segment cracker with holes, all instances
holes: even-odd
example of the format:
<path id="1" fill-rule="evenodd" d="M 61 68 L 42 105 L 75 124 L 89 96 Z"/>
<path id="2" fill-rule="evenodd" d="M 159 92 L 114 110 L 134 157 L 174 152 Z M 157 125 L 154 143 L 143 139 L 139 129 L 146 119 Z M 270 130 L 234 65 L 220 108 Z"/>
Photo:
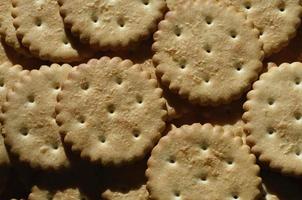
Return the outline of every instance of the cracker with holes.
<path id="1" fill-rule="evenodd" d="M 245 112 L 243 118 L 246 122 L 245 128 L 248 134 L 247 142 L 252 148 L 252 152 L 259 156 L 259 160 L 264 163 L 268 164 L 270 168 L 281 171 L 282 173 L 294 175 L 302 175 L 302 137 L 301 132 L 302 128 L 301 119 L 302 111 L 301 107 L 302 97 L 302 63 L 294 63 L 290 64 L 286 63 L 276 67 L 271 67 L 268 72 L 264 73 L 254 85 L 253 90 L 248 93 L 248 100 L 244 105 Z"/>
<path id="2" fill-rule="evenodd" d="M 148 168 L 146 174 L 148 178 L 147 187 L 150 193 L 152 199 L 162 200 L 171 199 L 188 199 L 192 200 L 225 199 L 230 199 L 253 200 L 260 196 L 260 192 L 259 188 L 261 180 L 258 176 L 259 168 L 255 163 L 256 159 L 254 155 L 250 154 L 249 147 L 242 144 L 240 137 L 234 137 L 232 132 L 224 132 L 222 128 L 213 126 L 209 124 L 202 125 L 198 124 L 194 124 L 190 126 L 186 125 L 179 128 L 175 128 L 170 131 L 167 136 L 163 137 L 158 144 L 153 150 L 151 156 L 148 161 Z"/>
<path id="3" fill-rule="evenodd" d="M 236 9 L 245 13 L 248 19 L 252 21 L 255 26 L 260 32 L 260 39 L 263 43 L 263 47 L 266 57 L 278 51 L 283 47 L 287 45 L 290 38 L 294 37 L 297 29 L 300 23 L 300 17 L 302 12 L 302 8 L 299 0 L 271 0 L 267 1 L 259 0 L 219 0 L 235 7 Z"/>
<path id="4" fill-rule="evenodd" d="M 157 71 L 160 76 L 163 83 L 171 89 L 192 102 L 202 105 L 214 105 L 226 103 L 241 96 L 244 92 L 248 90 L 251 84 L 257 77 L 259 72 L 262 68 L 262 64 L 261 60 L 263 56 L 261 49 L 261 43 L 258 38 L 258 31 L 254 29 L 251 23 L 245 19 L 245 16 L 231 8 L 212 0 L 198 0 L 193 2 L 189 2 L 175 11 L 168 12 L 164 20 L 159 23 L 159 30 L 154 34 L 155 43 L 152 45 L 155 52 L 153 59 L 157 66 Z"/>
<path id="5" fill-rule="evenodd" d="M 57 121 L 61 126 L 61 132 L 65 136 L 64 141 L 72 145 L 72 151 L 81 151 L 81 157 L 86 158 L 93 162 L 97 162 L 106 165 L 121 165 L 144 157 L 153 147 L 160 137 L 165 127 L 166 112 L 165 107 L 165 101 L 162 97 L 162 91 L 157 85 L 157 81 L 149 77 L 147 73 L 141 71 L 139 65 L 133 65 L 131 61 L 127 60 L 122 60 L 116 57 L 111 59 L 107 57 L 104 57 L 99 60 L 93 59 L 86 64 L 79 65 L 75 72 L 71 73 L 68 80 L 63 85 L 63 89 L 58 97 L 58 104 L 55 110 L 58 112 Z"/>
<path id="6" fill-rule="evenodd" d="M 61 5 L 61 13 L 64 18 L 64 22 L 71 27 L 71 31 L 80 37 L 81 41 L 88 43 L 97 48 L 104 49 L 119 50 L 139 41 L 143 38 L 150 36 L 153 31 L 157 28 L 157 23 L 163 15 L 165 7 L 165 0 L 133 0 L 129 1 L 121 0 L 110 1 L 104 0 L 60 0 L 58 1 Z"/>
<path id="7" fill-rule="evenodd" d="M 18 39 L 17 36 L 15 28 L 13 25 L 13 18 L 11 14 L 12 7 L 12 3 L 11 0 L 1 0 L 0 5 L 0 33 L 5 43 L 17 51 L 17 52 L 22 54 L 26 56 L 30 56 L 28 49 L 23 46 Z"/>
<path id="8" fill-rule="evenodd" d="M 59 133 L 59 127 L 56 123 L 55 116 L 56 118 L 55 107 L 58 93 L 59 93 L 61 84 L 72 70 L 71 66 L 65 64 L 61 66 L 54 64 L 49 67 L 47 66 L 43 66 L 38 70 L 33 70 L 19 82 L 14 85 L 13 90 L 8 92 L 7 101 L 3 106 L 5 143 L 10 147 L 10 151 L 16 155 L 17 155 L 18 159 L 29 164 L 32 168 L 56 170 L 67 167 L 69 164 L 61 140 Z"/>
<path id="9" fill-rule="evenodd" d="M 44 0 L 40 1 L 34 0 L 12 0 L 13 9 L 12 10 L 12 15 L 14 18 L 13 23 L 16 28 L 18 37 L 22 40 L 22 44 L 28 48 L 32 54 L 44 60 L 48 60 L 54 62 L 71 62 L 80 61 L 92 55 L 91 51 L 77 43 L 65 29 L 64 24 L 59 12 L 59 6 L 56 0 Z"/>

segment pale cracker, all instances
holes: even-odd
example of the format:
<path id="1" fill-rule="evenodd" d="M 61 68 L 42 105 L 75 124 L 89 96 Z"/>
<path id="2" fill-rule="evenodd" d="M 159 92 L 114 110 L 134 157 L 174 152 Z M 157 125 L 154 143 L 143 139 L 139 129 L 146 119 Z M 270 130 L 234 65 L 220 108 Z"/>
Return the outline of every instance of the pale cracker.
<path id="1" fill-rule="evenodd" d="M 260 39 L 263 43 L 263 47 L 266 57 L 278 51 L 283 47 L 287 45 L 289 40 L 296 35 L 296 30 L 300 23 L 300 17 L 302 12 L 302 8 L 300 4 L 300 0 L 218 0 L 226 3 L 233 6 L 238 10 L 243 12 L 247 15 L 247 19 L 252 21 L 256 28 L 260 30 Z"/>
<path id="2" fill-rule="evenodd" d="M 13 23 L 16 28 L 18 37 L 21 38 L 23 45 L 29 48 L 30 52 L 35 55 L 44 60 L 49 60 L 55 62 L 72 62 L 79 61 L 91 56 L 91 52 L 86 48 L 82 47 L 72 38 L 68 34 L 65 29 L 64 24 L 59 12 L 59 6 L 56 0 L 47 0 L 43 1 L 29 0 L 12 0 L 13 9 L 12 10 L 12 15 L 14 19 Z"/>
<path id="3" fill-rule="evenodd" d="M 210 199 L 230 199 L 253 200 L 260 196 L 260 192 L 259 187 L 262 180 L 258 177 L 259 167 L 255 164 L 256 160 L 254 155 L 250 154 L 249 147 L 242 144 L 240 137 L 234 137 L 231 132 L 224 132 L 222 128 L 213 126 L 209 124 L 202 125 L 198 124 L 194 124 L 190 126 L 186 125 L 179 128 L 175 128 L 170 131 L 167 136 L 163 137 L 158 144 L 153 150 L 148 162 L 148 168 L 146 174 L 148 178 L 147 187 L 150 193 L 152 199 L 160 200 L 173 199 L 207 200 Z"/>
<path id="4" fill-rule="evenodd" d="M 263 53 L 261 50 L 262 45 L 258 38 L 258 32 L 247 19 L 246 21 L 244 14 L 236 12 L 233 8 L 228 7 L 213 0 L 198 0 L 193 2 L 189 2 L 175 11 L 171 11 L 166 14 L 165 20 L 161 21 L 159 25 L 159 30 L 154 34 L 155 43 L 152 45 L 155 52 L 153 59 L 157 65 L 157 71 L 160 76 L 163 83 L 171 89 L 192 102 L 204 105 L 211 104 L 213 105 L 225 103 L 240 97 L 244 92 L 248 90 L 252 82 L 257 79 L 258 74 L 262 67 L 262 61 Z"/>
<path id="5" fill-rule="evenodd" d="M 301 134 L 302 128 L 301 124 L 302 114 L 301 104 L 302 100 L 302 63 L 295 63 L 289 64 L 285 63 L 277 67 L 271 67 L 268 72 L 261 75 L 260 80 L 253 84 L 253 90 L 249 92 L 247 96 L 248 100 L 244 105 L 245 112 L 243 118 L 246 122 L 245 128 L 248 135 L 247 142 L 252 148 L 252 152 L 259 156 L 259 160 L 271 168 L 286 174 L 297 175 L 302 175 L 302 136 Z"/>
<path id="6" fill-rule="evenodd" d="M 71 73 L 68 80 L 64 83 L 63 88 L 58 98 L 59 101 L 56 109 L 58 113 L 57 119 L 58 123 L 62 125 L 61 130 L 62 134 L 67 134 L 63 140 L 72 145 L 72 150 L 81 152 L 81 156 L 95 162 L 100 162 L 105 165 L 111 164 L 116 165 L 124 164 L 131 161 L 144 157 L 153 147 L 160 137 L 165 127 L 166 112 L 165 108 L 165 101 L 162 97 L 162 91 L 157 85 L 157 81 L 148 77 L 147 73 L 141 71 L 140 67 L 136 65 L 134 67 L 131 61 L 118 58 L 112 58 L 104 57 L 99 60 L 93 59 L 86 64 L 79 65 L 75 72 Z"/>
<path id="7" fill-rule="evenodd" d="M 17 36 L 15 28 L 13 25 L 13 18 L 11 14 L 12 7 L 12 3 L 11 0 L 1 0 L 0 3 L 0 34 L 7 45 L 8 45 L 17 51 L 17 52 L 22 54 L 26 56 L 30 56 L 28 49 L 23 46 L 18 39 Z"/>
<path id="8" fill-rule="evenodd" d="M 165 7 L 165 0 L 134 0 L 130 1 L 120 0 L 111 1 L 101 0 L 59 0 L 61 7 L 61 13 L 64 18 L 64 22 L 71 26 L 71 30 L 73 33 L 78 35 L 83 42 L 87 42 L 91 45 L 103 49 L 118 50 L 127 46 L 132 43 L 140 41 L 141 39 L 151 35 L 151 34 L 157 27 L 157 23 L 163 15 Z"/>
<path id="9" fill-rule="evenodd" d="M 43 66 L 38 70 L 32 70 L 28 75 L 23 77 L 20 82 L 16 83 L 12 91 L 8 91 L 7 100 L 3 107 L 5 143 L 10 146 L 10 151 L 19 157 L 18 159 L 29 164 L 32 168 L 47 169 L 58 169 L 66 167 L 70 164 L 69 163 L 64 150 L 59 133 L 59 127 L 56 123 L 55 116 L 56 118 L 55 108 L 57 97 L 61 87 L 61 83 L 67 78 L 68 73 L 72 71 L 71 66 L 66 64 L 61 66 L 54 64 L 49 67 L 47 66 Z"/>

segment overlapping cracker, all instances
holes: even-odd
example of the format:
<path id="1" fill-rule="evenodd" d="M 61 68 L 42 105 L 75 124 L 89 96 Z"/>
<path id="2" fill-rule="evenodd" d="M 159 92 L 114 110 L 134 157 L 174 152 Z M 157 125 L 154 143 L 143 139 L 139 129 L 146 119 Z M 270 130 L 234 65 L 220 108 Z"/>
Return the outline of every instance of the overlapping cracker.
<path id="1" fill-rule="evenodd" d="M 63 15 L 65 23 L 69 25 L 72 32 L 80 37 L 81 41 L 88 43 L 93 46 L 98 48 L 105 49 L 118 50 L 127 46 L 132 43 L 138 42 L 143 38 L 150 36 L 152 32 L 156 29 L 158 20 L 162 17 L 165 7 L 165 0 L 145 0 L 133 1 L 117 0 L 113 1 L 99 0 L 59 0 L 61 7 L 61 14 Z"/>
<path id="2" fill-rule="evenodd" d="M 262 45 L 258 38 L 259 33 L 248 20 L 246 20 L 243 14 L 238 12 L 231 7 L 228 7 L 213 0 L 199 0 L 192 2 L 190 1 L 185 5 L 173 11 L 167 13 L 165 20 L 161 21 L 159 25 L 159 30 L 154 34 L 155 43 L 152 45 L 155 52 L 153 59 L 157 66 L 157 71 L 161 77 L 162 82 L 171 89 L 192 102 L 204 105 L 215 105 L 229 102 L 241 96 L 244 92 L 248 90 L 251 84 L 257 77 L 262 67 L 262 62 L 263 52 L 261 51 Z"/>
<path id="3" fill-rule="evenodd" d="M 12 15 L 14 18 L 13 23 L 17 31 L 17 35 L 21 40 L 23 45 L 29 48 L 30 52 L 41 59 L 45 60 L 49 60 L 53 62 L 73 62 L 82 60 L 92 55 L 91 51 L 77 43 L 68 33 L 65 29 L 64 24 L 59 12 L 59 6 L 56 0 L 34 1 L 36 0 L 12 0 L 13 9 L 12 10 Z"/>
<path id="4" fill-rule="evenodd" d="M 10 147 L 10 151 L 16 155 L 20 160 L 29 164 L 32 168 L 47 169 L 58 169 L 63 168 L 69 165 L 61 140 L 59 133 L 59 127 L 56 123 L 55 116 L 56 118 L 55 107 L 57 99 L 57 95 L 61 89 L 61 84 L 72 70 L 71 66 L 65 64 L 61 66 L 54 64 L 49 67 L 47 66 L 43 66 L 38 70 L 31 71 L 27 76 L 23 76 L 20 82 L 16 83 L 12 91 L 8 91 L 7 100 L 2 109 L 4 117 L 4 125 L 5 143 Z"/>
<path id="5" fill-rule="evenodd" d="M 290 64 L 286 63 L 279 66 L 269 68 L 269 71 L 261 75 L 260 80 L 253 85 L 253 90 L 248 93 L 248 100 L 244 105 L 245 112 L 243 118 L 247 123 L 245 127 L 248 135 L 247 142 L 252 148 L 252 152 L 259 156 L 259 160 L 263 163 L 268 165 L 272 169 L 281 171 L 282 173 L 294 175 L 302 175 L 302 137 L 301 132 L 302 128 L 301 119 L 302 111 L 301 107 L 302 97 L 302 89 L 301 85 L 302 75 L 302 64 L 297 62 Z"/>
<path id="6" fill-rule="evenodd" d="M 249 20 L 252 21 L 256 28 L 260 30 L 260 39 L 263 43 L 263 48 L 266 56 L 268 56 L 280 50 L 280 49 L 288 44 L 289 39 L 293 38 L 300 23 L 300 19 L 302 12 L 302 8 L 299 0 L 271 0 L 267 1 L 261 0 L 219 0 L 217 1 L 225 2 L 230 5 L 234 6 L 238 11 L 244 12 Z"/>
<path id="7" fill-rule="evenodd" d="M 30 56 L 28 49 L 23 46 L 18 39 L 17 36 L 15 28 L 13 25 L 13 18 L 11 14 L 12 6 L 12 1 L 10 0 L 1 0 L 0 5 L 0 33 L 6 44 L 8 45 L 18 52 L 26 56 Z"/>
<path id="8" fill-rule="evenodd" d="M 165 101 L 162 97 L 162 90 L 158 88 L 157 81 L 149 78 L 148 74 L 142 71 L 138 65 L 133 66 L 131 61 L 118 58 L 112 58 L 104 57 L 99 60 L 94 59 L 85 64 L 79 65 L 75 72 L 71 73 L 68 80 L 64 83 L 63 88 L 58 98 L 59 102 L 55 110 L 59 113 L 56 119 L 61 126 L 62 135 L 66 135 L 64 141 L 71 144 L 74 151 L 80 151 L 83 158 L 86 158 L 93 162 L 99 162 L 105 165 L 121 165 L 144 157 L 153 147 L 160 137 L 165 127 L 166 114 L 165 105 Z"/>
<path id="9" fill-rule="evenodd" d="M 262 180 L 258 177 L 259 167 L 255 164 L 256 160 L 254 155 L 250 154 L 249 147 L 242 144 L 240 137 L 234 137 L 232 132 L 224 132 L 222 128 L 213 126 L 209 124 L 204 125 L 196 124 L 189 126 L 186 125 L 178 129 L 174 128 L 166 136 L 162 138 L 158 144 L 153 150 L 148 162 L 148 168 L 146 173 L 148 178 L 147 187 L 150 193 L 151 198 L 159 200 L 174 199 L 188 199 L 192 200 L 209 199 L 232 199 L 253 200 L 260 196 L 259 186 Z"/>

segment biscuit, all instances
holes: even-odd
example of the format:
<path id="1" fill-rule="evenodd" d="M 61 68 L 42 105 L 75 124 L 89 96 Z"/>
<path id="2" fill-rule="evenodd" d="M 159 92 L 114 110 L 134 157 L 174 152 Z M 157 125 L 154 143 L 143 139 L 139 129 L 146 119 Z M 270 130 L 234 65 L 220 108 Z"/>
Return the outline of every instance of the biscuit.
<path id="1" fill-rule="evenodd" d="M 1 0 L 0 5 L 0 34 L 4 40 L 6 44 L 13 48 L 13 49 L 17 51 L 17 52 L 30 57 L 30 54 L 27 48 L 24 47 L 20 42 L 17 37 L 16 31 L 14 26 L 13 25 L 13 18 L 11 14 L 12 7 L 12 3 L 11 0 Z"/>
<path id="2" fill-rule="evenodd" d="M 254 83 L 253 90 L 249 92 L 247 96 L 248 100 L 244 105 L 245 112 L 243 118 L 246 123 L 245 128 L 247 135 L 247 142 L 252 148 L 252 152 L 259 157 L 259 161 L 273 169 L 280 171 L 285 174 L 296 175 L 302 175 L 302 142 L 301 129 L 302 131 L 301 120 L 302 110 L 300 105 L 302 100 L 302 89 L 301 85 L 302 75 L 302 64 L 297 62 L 291 64 L 285 63 L 277 67 L 270 67 L 268 71 L 260 76 L 260 80 Z"/>
<path id="3" fill-rule="evenodd" d="M 0 133 L 0 175 L 1 179 L 0 180 L 0 196 L 1 194 L 5 188 L 6 184 L 9 174 L 9 169 L 10 161 L 8 156 L 7 151 L 5 147 L 2 135 Z"/>
<path id="4" fill-rule="evenodd" d="M 165 136 L 159 141 L 158 145 L 154 148 L 148 161 L 148 168 L 146 174 L 148 179 L 147 186 L 152 199 L 160 200 L 173 199 L 188 199 L 192 200 L 213 199 L 233 199 L 250 200 L 257 199 L 260 194 L 259 186 L 262 180 L 258 177 L 259 167 L 255 164 L 256 160 L 254 155 L 250 154 L 249 147 L 242 144 L 240 137 L 234 137 L 232 132 L 224 132 L 222 128 L 213 126 L 209 124 L 202 125 L 198 124 L 194 124 L 190 126 L 186 125 L 179 128 L 174 128 Z"/>
<path id="5" fill-rule="evenodd" d="M 226 3 L 235 7 L 239 11 L 243 11 L 246 15 L 248 20 L 252 21 L 255 26 L 260 32 L 260 39 L 263 43 L 263 47 L 266 57 L 280 50 L 280 49 L 288 44 L 289 39 L 293 38 L 300 23 L 300 17 L 302 12 L 302 8 L 299 0 L 272 0 L 268 1 L 258 0 L 218 0 Z"/>
<path id="6" fill-rule="evenodd" d="M 68 33 L 65 29 L 64 24 L 59 12 L 59 6 L 56 0 L 34 1 L 36 0 L 12 0 L 13 9 L 12 10 L 12 15 L 14 18 L 13 23 L 17 31 L 17 35 L 21 40 L 23 45 L 27 47 L 32 54 L 44 60 L 48 60 L 54 62 L 71 62 L 80 61 L 85 58 L 90 57 L 92 53 L 86 48 L 80 46 Z"/>
<path id="7" fill-rule="evenodd" d="M 43 66 L 38 70 L 32 70 L 27 76 L 23 76 L 20 82 L 16 83 L 11 91 L 8 92 L 7 99 L 2 109 L 3 110 L 5 143 L 10 147 L 10 151 L 17 156 L 19 160 L 28 164 L 33 168 L 57 170 L 68 166 L 69 162 L 66 156 L 59 133 L 59 127 L 56 123 L 55 116 L 56 118 L 55 107 L 57 99 L 57 95 L 61 89 L 61 84 L 72 70 L 71 66 L 66 64 L 61 66 L 54 64 L 49 67 L 47 66 Z"/>
<path id="8" fill-rule="evenodd" d="M 102 180 L 104 180 L 105 189 L 101 195 L 102 199 L 107 200 L 149 200 L 149 194 L 146 187 L 146 183 L 147 181 L 145 176 L 145 172 L 147 168 L 146 160 L 145 159 L 133 165 L 131 165 L 121 168 L 108 168 L 102 172 L 105 174 L 102 176 Z"/>
<path id="9" fill-rule="evenodd" d="M 141 187 L 137 187 L 129 191 L 123 192 L 125 191 L 113 191 L 109 189 L 102 193 L 102 198 L 105 200 L 149 200 L 149 194 L 145 184 L 140 186 Z"/>
<path id="10" fill-rule="evenodd" d="M 80 191 L 76 188 L 67 188 L 63 190 L 54 191 L 50 191 L 46 189 L 40 188 L 38 186 L 34 186 L 28 198 L 28 200 L 50 200 L 48 199 L 57 200 L 71 200 L 69 199 L 76 200 L 86 200 L 86 199 L 81 197 Z"/>
<path id="11" fill-rule="evenodd" d="M 240 97 L 244 92 L 248 90 L 252 82 L 257 79 L 258 75 L 262 68 L 262 62 L 263 52 L 261 51 L 262 45 L 258 38 L 259 33 L 245 17 L 242 13 L 238 13 L 233 9 L 217 2 L 213 0 L 198 0 L 193 2 L 189 1 L 184 5 L 173 11 L 168 12 L 164 20 L 160 22 L 159 29 L 154 36 L 155 43 L 152 45 L 155 52 L 153 60 L 157 66 L 157 72 L 161 77 L 162 82 L 175 92 L 194 103 L 202 105 L 215 105 L 229 102 Z"/>
<path id="12" fill-rule="evenodd" d="M 138 65 L 133 65 L 130 60 L 122 60 L 116 57 L 111 59 L 107 57 L 104 57 L 99 60 L 93 59 L 86 64 L 79 65 L 75 72 L 71 73 L 68 80 L 63 84 L 63 88 L 58 98 L 59 101 L 56 110 L 58 114 L 57 120 L 61 127 L 62 134 L 66 135 L 64 139 L 65 142 L 72 145 L 72 150 L 81 152 L 81 157 L 86 158 L 91 161 L 101 163 L 105 165 L 120 165 L 144 157 L 153 147 L 160 137 L 162 132 L 165 128 L 166 113 L 165 106 L 165 101 L 162 97 L 162 91 L 157 85 L 157 81 L 149 78 L 148 74 L 142 71 Z"/>
<path id="13" fill-rule="evenodd" d="M 122 48 L 129 46 L 129 44 L 138 42 L 143 38 L 150 36 L 153 31 L 157 28 L 157 23 L 163 15 L 165 7 L 165 0 L 149 0 L 131 1 L 117 0 L 113 1 L 97 0 L 85 0 L 87 1 L 79 0 L 60 0 L 58 1 L 61 5 L 61 13 L 64 18 L 64 22 L 71 27 L 71 31 L 80 37 L 81 41 L 88 43 L 92 46 L 102 49 L 120 50 Z"/>
<path id="14" fill-rule="evenodd" d="M 0 64 L 2 64 L 6 62 L 10 62 L 10 61 L 5 50 L 5 47 L 2 41 L 3 40 L 1 40 L 0 45 Z M 1 37 L 0 38 L 1 39 Z"/>

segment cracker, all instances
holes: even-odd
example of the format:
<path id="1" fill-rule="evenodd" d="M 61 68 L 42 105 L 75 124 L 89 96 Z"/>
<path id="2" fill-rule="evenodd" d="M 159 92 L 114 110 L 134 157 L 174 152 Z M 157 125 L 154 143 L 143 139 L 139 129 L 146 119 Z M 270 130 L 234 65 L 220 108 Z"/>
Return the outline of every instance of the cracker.
<path id="1" fill-rule="evenodd" d="M 157 71 L 161 78 L 162 82 L 172 90 L 194 103 L 205 105 L 215 105 L 229 102 L 241 96 L 250 86 L 252 82 L 256 79 L 262 67 L 262 61 L 263 53 L 261 50 L 261 44 L 258 38 L 258 31 L 254 29 L 251 23 L 245 19 L 244 15 L 231 8 L 211 0 L 198 0 L 193 2 L 187 2 L 187 4 L 174 11 L 168 12 L 164 20 L 159 24 L 159 30 L 154 34 L 155 43 L 152 45 L 155 52 L 153 59 L 157 66 Z"/>
<path id="2" fill-rule="evenodd" d="M 12 3 L 11 0 L 1 0 L 0 5 L 0 33 L 6 44 L 8 45 L 17 51 L 17 52 L 22 54 L 26 56 L 30 56 L 28 49 L 23 46 L 18 39 L 17 36 L 15 28 L 13 25 L 13 18 L 11 14 L 12 7 Z"/>
<path id="3" fill-rule="evenodd" d="M 6 62 L 10 62 L 10 61 L 5 50 L 4 44 L 3 44 L 2 40 L 1 40 L 0 45 L 0 64 L 2 64 Z M 1 39 L 1 37 L 0 38 Z"/>
<path id="4" fill-rule="evenodd" d="M 253 86 L 253 90 L 248 93 L 248 100 L 244 105 L 245 112 L 243 118 L 246 122 L 245 128 L 248 135 L 247 142 L 252 148 L 252 152 L 259 156 L 259 160 L 271 168 L 282 172 L 282 173 L 294 175 L 302 175 L 302 137 L 301 132 L 302 128 L 301 123 L 301 111 L 302 94 L 301 90 L 302 70 L 302 64 L 297 62 L 291 64 L 285 63 L 277 67 L 271 67 L 268 72 L 264 73 L 260 78 Z"/>
<path id="5" fill-rule="evenodd" d="M 129 191 L 124 192 L 122 191 L 113 191 L 109 189 L 102 193 L 102 198 L 105 200 L 149 200 L 149 194 L 145 184 L 140 186 L 141 187 L 137 187 Z"/>
<path id="6" fill-rule="evenodd" d="M 147 160 L 145 159 L 141 161 L 132 165 L 125 166 L 121 168 L 106 168 L 103 172 L 102 180 L 104 181 L 105 190 L 101 194 L 102 199 L 107 200 L 149 200 L 149 194 L 146 187 L 146 183 L 147 181 L 145 176 L 145 172 L 147 168 Z"/>
<path id="7" fill-rule="evenodd" d="M 5 147 L 2 135 L 0 133 L 0 178 L 0 196 L 3 191 L 5 187 L 8 177 L 9 173 L 9 169 L 10 161 L 8 156 L 7 151 Z"/>
<path id="8" fill-rule="evenodd" d="M 99 60 L 94 59 L 85 64 L 79 65 L 76 71 L 70 74 L 69 79 L 64 83 L 62 91 L 59 96 L 59 102 L 56 108 L 58 114 L 57 119 L 58 123 L 62 125 L 61 130 L 62 134 L 67 134 L 63 141 L 71 144 L 74 151 L 80 151 L 83 158 L 86 158 L 93 162 L 99 162 L 105 165 L 112 164 L 117 165 L 126 163 L 143 157 L 148 153 L 158 140 L 165 127 L 166 110 L 164 109 L 165 101 L 161 98 L 162 94 L 162 90 L 157 87 L 157 82 L 153 79 L 149 79 L 147 73 L 142 72 L 139 66 L 133 66 L 132 62 L 128 60 L 124 61 L 117 57 L 112 59 L 104 57 Z"/>
<path id="9" fill-rule="evenodd" d="M 57 200 L 71 200 L 69 199 L 76 200 L 83 200 L 85 199 L 81 197 L 80 191 L 76 188 L 67 188 L 63 190 L 53 191 L 48 191 L 47 189 L 39 188 L 38 186 L 34 186 L 28 198 L 28 200 L 50 200 L 48 199 Z"/>
<path id="10" fill-rule="evenodd" d="M 117 0 L 113 1 L 97 0 L 59 0 L 61 7 L 61 13 L 64 18 L 64 22 L 71 26 L 71 31 L 80 37 L 81 41 L 88 43 L 93 46 L 102 49 L 118 50 L 129 46 L 129 44 L 137 42 L 146 37 L 151 35 L 151 34 L 157 27 L 157 23 L 163 15 L 165 7 L 165 0 L 139 0 L 131 1 Z"/>
<path id="11" fill-rule="evenodd" d="M 248 146 L 244 145 L 239 137 L 234 137 L 231 132 L 225 132 L 219 127 L 214 127 L 209 124 L 202 125 L 198 124 L 194 124 L 190 126 L 186 125 L 179 128 L 175 128 L 170 131 L 167 136 L 163 137 L 158 144 L 153 150 L 148 162 L 148 168 L 146 174 L 148 178 L 147 187 L 150 193 L 152 199 L 188 199 L 192 200 L 211 199 L 231 199 L 252 200 L 257 198 L 260 194 L 259 187 L 261 180 L 258 176 L 259 168 L 255 163 L 256 160 L 254 155 L 250 154 Z"/>
<path id="12" fill-rule="evenodd" d="M 10 151 L 19 157 L 20 160 L 28 164 L 33 168 L 46 169 L 51 169 L 55 170 L 66 167 L 69 165 L 61 140 L 59 133 L 59 127 L 56 123 L 55 116 L 56 118 L 55 108 L 57 96 L 61 88 L 61 84 L 67 77 L 68 73 L 72 71 L 71 66 L 66 64 L 61 66 L 54 64 L 49 67 L 47 66 L 43 66 L 38 70 L 33 70 L 26 76 L 24 76 L 20 82 L 15 84 L 13 90 L 8 92 L 7 101 L 2 109 L 4 113 L 4 125 L 5 143 L 10 146 Z"/>
<path id="13" fill-rule="evenodd" d="M 263 43 L 263 48 L 266 56 L 281 50 L 282 47 L 286 46 L 289 40 L 296 35 L 296 29 L 297 29 L 300 23 L 300 18 L 302 11 L 301 5 L 299 0 L 272 0 L 268 1 L 258 0 L 219 0 L 227 3 L 235 7 L 236 9 L 245 13 L 248 19 L 252 21 L 256 28 L 260 30 L 260 39 Z"/>
<path id="14" fill-rule="evenodd" d="M 66 32 L 63 21 L 59 12 L 59 6 L 56 0 L 47 0 L 43 1 L 29 0 L 12 0 L 13 9 L 12 10 L 12 15 L 14 18 L 13 23 L 16 28 L 18 37 L 21 38 L 23 45 L 29 48 L 30 52 L 35 55 L 44 60 L 49 60 L 55 62 L 73 62 L 82 60 L 90 56 L 91 52 L 81 46 Z"/>
<path id="15" fill-rule="evenodd" d="M 188 1 L 188 0 L 166 0 L 167 6 L 169 10 L 175 10 L 179 7 L 183 5 L 184 3 Z M 191 1 L 193 0 L 190 0 Z"/>

